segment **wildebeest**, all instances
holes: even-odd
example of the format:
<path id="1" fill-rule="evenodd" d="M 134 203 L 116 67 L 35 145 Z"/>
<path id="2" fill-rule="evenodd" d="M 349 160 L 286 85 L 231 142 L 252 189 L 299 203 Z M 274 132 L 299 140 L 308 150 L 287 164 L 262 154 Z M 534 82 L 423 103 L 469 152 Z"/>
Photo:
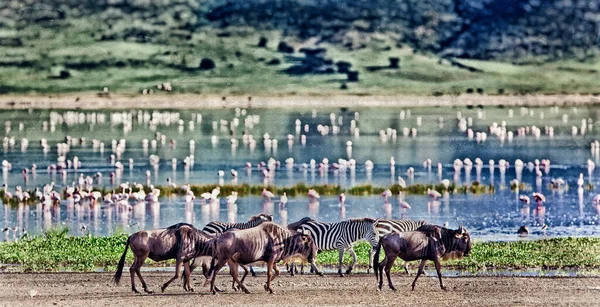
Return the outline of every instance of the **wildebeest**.
<path id="1" fill-rule="evenodd" d="M 412 284 L 413 291 L 418 277 L 423 273 L 423 269 L 427 260 L 432 260 L 435 264 L 441 288 L 446 290 L 442 280 L 440 258 L 449 253 L 455 252 L 469 257 L 472 245 L 469 234 L 466 229 L 461 226 L 456 231 L 435 225 L 425 225 L 420 227 L 415 231 L 388 234 L 381 238 L 378 243 L 375 254 L 374 270 L 379 283 L 379 289 L 382 290 L 383 278 L 383 270 L 385 269 L 389 287 L 396 292 L 391 279 L 390 271 L 397 257 L 399 257 L 405 261 L 421 260 L 417 274 Z M 381 263 L 378 261 L 381 248 L 382 246 L 385 252 L 385 257 Z"/>
<path id="2" fill-rule="evenodd" d="M 273 217 L 274 216 L 263 213 L 256 215 L 249 218 L 248 222 L 234 223 L 227 222 L 213 221 L 207 224 L 202 230 L 204 232 L 210 235 L 217 236 L 224 232 L 235 229 L 239 230 L 244 229 L 255 227 L 265 222 L 269 222 L 273 221 Z M 196 260 L 192 261 L 191 269 L 192 271 L 197 267 Z M 249 267 L 252 276 L 256 276 L 256 275 L 251 265 Z M 241 266 L 244 268 L 245 272 L 244 276 L 242 280 L 246 277 L 247 271 L 246 266 Z M 185 279 L 184 277 L 184 281 L 187 282 Z"/>
<path id="3" fill-rule="evenodd" d="M 216 294 L 214 286 L 216 276 L 220 269 L 229 262 L 231 274 L 236 282 L 244 292 L 249 293 L 248 289 L 237 278 L 237 264 L 248 264 L 259 261 L 264 261 L 267 265 L 267 281 L 264 289 L 273 294 L 270 284 L 280 273 L 275 263 L 299 254 L 313 265 L 316 257 L 317 249 L 316 245 L 310 236 L 286 229 L 276 224 L 270 222 L 266 222 L 256 227 L 244 230 L 226 232 L 214 240 L 213 255 L 210 268 L 208 273 L 207 284 L 210 278 L 211 291 Z M 274 276 L 272 271 L 275 271 Z"/>
<path id="4" fill-rule="evenodd" d="M 189 265 L 189 260 L 202 256 L 212 256 L 213 243 L 210 241 L 214 238 L 206 234 L 187 223 L 179 223 L 163 229 L 139 231 L 129 236 L 127 240 L 124 252 L 118 264 L 114 278 L 114 282 L 118 285 L 122 274 L 128 248 L 130 247 L 134 255 L 134 261 L 130 267 L 131 282 L 132 292 L 139 293 L 135 286 L 135 273 L 139 278 L 146 293 L 154 293 L 148 289 L 147 285 L 141 275 L 140 269 L 147 258 L 157 261 L 161 261 L 176 258 L 175 276 L 168 281 L 160 288 L 162 292 L 171 282 L 180 277 L 181 266 L 184 265 L 184 275 L 187 277 L 184 283 L 184 289 L 187 291 L 193 291 L 189 284 L 189 276 L 191 272 Z"/>

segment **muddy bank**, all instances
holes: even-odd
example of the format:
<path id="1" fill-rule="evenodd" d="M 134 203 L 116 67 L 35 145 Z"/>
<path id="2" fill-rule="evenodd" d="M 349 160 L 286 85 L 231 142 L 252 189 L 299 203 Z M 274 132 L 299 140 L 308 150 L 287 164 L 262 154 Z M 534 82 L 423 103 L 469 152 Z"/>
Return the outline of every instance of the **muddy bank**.
<path id="1" fill-rule="evenodd" d="M 340 95 L 322 96 L 228 96 L 223 101 L 223 96 L 211 95 L 176 94 L 172 95 L 162 94 L 129 96 L 125 95 L 112 95 L 101 97 L 95 94 L 84 94 L 46 95 L 45 96 L 9 95 L 0 96 L 0 109 L 70 109 L 74 108 L 89 109 L 112 109 L 116 110 L 138 108 L 200 109 L 233 108 L 237 107 L 246 108 L 251 107 L 255 108 L 312 107 L 402 107 L 429 106 L 525 106 L 578 105 L 600 104 L 600 96 L 584 95 L 529 95 L 509 96 L 461 95 L 456 97 L 446 96 L 435 97 L 431 96 L 344 96 Z"/>
<path id="2" fill-rule="evenodd" d="M 266 277 L 262 274 L 255 278 L 249 277 L 246 284 L 253 294 L 243 294 L 230 290 L 229 276 L 219 276 L 217 282 L 228 292 L 215 296 L 208 294 L 208 288 L 202 288 L 203 278 L 195 276 L 194 285 L 196 293 L 185 293 L 178 282 L 174 282 L 164 294 L 140 295 L 130 292 L 129 275 L 126 271 L 119 287 L 112 285 L 112 273 L 76 273 L 0 274 L 0 306 L 150 306 L 235 305 L 239 306 L 326 305 L 365 305 L 448 306 L 476 306 L 489 305 L 517 306 L 572 305 L 597 305 L 597 299 L 600 295 L 600 278 L 482 277 L 456 277 L 444 279 L 449 291 L 441 291 L 434 273 L 420 279 L 415 290 L 409 291 L 412 277 L 397 274 L 392 277 L 399 291 L 395 293 L 386 288 L 381 292 L 376 291 L 376 281 L 373 275 L 359 274 L 344 278 L 329 275 L 321 278 L 313 275 L 291 277 L 286 275 L 273 281 L 275 294 L 271 295 L 264 293 L 263 286 Z M 168 272 L 145 272 L 144 276 L 152 290 L 158 291 L 161 284 L 173 276 Z"/>

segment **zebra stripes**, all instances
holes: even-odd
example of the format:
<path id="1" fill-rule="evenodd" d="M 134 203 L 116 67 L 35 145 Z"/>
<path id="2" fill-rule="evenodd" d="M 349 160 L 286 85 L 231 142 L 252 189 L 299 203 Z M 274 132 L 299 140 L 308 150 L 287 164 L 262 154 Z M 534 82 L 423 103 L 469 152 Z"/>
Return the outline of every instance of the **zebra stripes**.
<path id="1" fill-rule="evenodd" d="M 266 221 L 272 221 L 273 219 L 272 215 L 263 214 L 259 214 L 259 215 L 251 217 L 248 222 L 238 223 L 233 223 L 214 221 L 207 224 L 202 230 L 204 232 L 210 235 L 217 235 L 222 233 L 230 229 L 246 229 L 255 227 Z"/>
<path id="2" fill-rule="evenodd" d="M 368 218 L 356 219 L 334 223 L 325 223 L 314 221 L 310 221 L 298 226 L 297 231 L 311 235 L 316 244 L 318 249 L 322 251 L 333 250 L 337 249 L 339 253 L 338 275 L 345 276 L 342 272 L 342 263 L 344 251 L 348 251 L 352 257 L 354 259 L 345 273 L 348 274 L 352 271 L 353 267 L 356 262 L 357 258 L 352 246 L 356 242 L 362 240 L 367 240 L 371 245 L 376 246 L 378 239 L 374 226 L 375 220 Z"/>
<path id="3" fill-rule="evenodd" d="M 378 239 L 390 233 L 398 233 L 408 231 L 414 231 L 421 226 L 427 224 L 425 221 L 403 220 L 398 220 L 382 218 L 376 220 L 374 224 L 378 238 Z"/>

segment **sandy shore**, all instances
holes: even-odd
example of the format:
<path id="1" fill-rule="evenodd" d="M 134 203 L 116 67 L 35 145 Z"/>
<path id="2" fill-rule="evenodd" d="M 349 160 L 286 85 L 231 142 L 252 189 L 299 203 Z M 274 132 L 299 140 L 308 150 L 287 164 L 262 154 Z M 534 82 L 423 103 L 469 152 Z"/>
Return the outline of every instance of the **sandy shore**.
<path id="1" fill-rule="evenodd" d="M 439 287 L 435 275 L 420 278 L 415 291 L 409 291 L 412 277 L 394 275 L 393 279 L 399 291 L 393 292 L 387 288 L 380 292 L 376 291 L 376 281 L 373 275 L 359 274 L 344 278 L 330 275 L 321 277 L 312 275 L 291 277 L 286 275 L 273 281 L 274 295 L 269 295 L 262 289 L 266 276 L 251 277 L 245 282 L 252 294 L 244 294 L 230 290 L 229 276 L 219 276 L 217 280 L 227 292 L 213 297 L 200 283 L 204 282 L 197 275 L 194 280 L 196 293 L 185 293 L 177 280 L 162 294 L 142 295 L 130 293 L 129 276 L 126 271 L 120 286 L 112 285 L 112 274 L 100 273 L 0 274 L 0 306 L 206 306 L 230 306 L 286 306 L 290 305 L 305 306 L 344 305 L 461 306 L 587 306 L 598 305 L 600 294 L 600 278 L 551 278 L 529 277 L 461 277 L 444 279 L 449 291 L 442 291 Z M 173 273 L 147 272 L 143 274 L 152 290 L 158 290 L 160 285 L 171 277 Z"/>
<path id="2" fill-rule="evenodd" d="M 95 109 L 138 109 L 143 108 L 166 109 L 205 109 L 246 107 L 263 108 L 309 107 L 404 107 L 427 106 L 482 106 L 536 106 L 559 105 L 579 105 L 600 104 L 600 96 L 584 95 L 531 95 L 509 96 L 463 95 L 457 97 L 445 96 L 438 97 L 428 96 L 343 96 L 339 95 L 325 96 L 255 96 L 249 101 L 248 96 L 227 96 L 223 101 L 223 96 L 209 95 L 174 94 L 134 95 L 111 95 L 104 97 L 94 94 L 76 94 L 33 96 L 24 95 L 20 96 L 6 95 L 0 96 L 0 109 L 64 109 L 68 108 Z"/>

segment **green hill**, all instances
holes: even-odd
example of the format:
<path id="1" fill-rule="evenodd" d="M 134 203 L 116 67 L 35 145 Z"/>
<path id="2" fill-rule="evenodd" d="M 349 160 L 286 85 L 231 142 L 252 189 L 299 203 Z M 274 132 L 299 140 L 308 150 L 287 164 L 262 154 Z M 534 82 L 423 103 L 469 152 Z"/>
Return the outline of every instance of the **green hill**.
<path id="1" fill-rule="evenodd" d="M 533 93 L 600 93 L 598 74 L 600 64 L 597 57 L 600 1 L 556 1 L 462 0 L 420 1 L 413 0 L 373 1 L 250 0 L 246 1 L 201 0 L 137 0 L 77 1 L 73 0 L 29 1 L 8 0 L 0 3 L 0 93 L 46 93 L 100 91 L 107 86 L 111 92 L 140 93 L 145 89 L 159 91 L 157 85 L 170 82 L 173 92 L 235 94 L 320 94 L 343 93 L 359 95 L 380 94 L 388 95 L 399 94 L 456 95 L 467 92 L 492 94 Z"/>

